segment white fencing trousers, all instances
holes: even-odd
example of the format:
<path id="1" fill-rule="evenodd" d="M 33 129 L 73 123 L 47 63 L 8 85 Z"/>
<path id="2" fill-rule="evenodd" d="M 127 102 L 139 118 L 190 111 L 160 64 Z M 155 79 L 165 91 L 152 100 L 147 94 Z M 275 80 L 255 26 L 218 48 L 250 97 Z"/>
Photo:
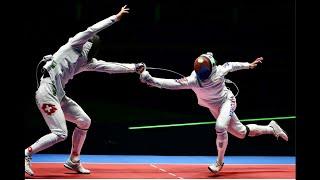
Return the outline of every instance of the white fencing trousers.
<path id="1" fill-rule="evenodd" d="M 216 123 L 215 128 L 217 136 L 216 139 L 216 144 L 217 148 L 218 156 L 217 160 L 221 163 L 225 162 L 224 161 L 224 158 L 225 152 L 227 148 L 228 142 L 228 132 L 229 132 L 237 137 L 242 138 L 244 138 L 246 133 L 246 129 L 244 125 L 241 123 L 237 117 L 234 112 L 236 108 L 236 100 L 234 96 L 231 92 L 228 92 L 228 95 L 226 100 L 220 104 L 213 106 L 209 109 L 212 114 L 216 119 Z"/>
<path id="2" fill-rule="evenodd" d="M 51 132 L 51 133 L 41 138 L 35 143 L 28 148 L 30 154 L 36 153 L 49 147 L 57 143 L 66 139 L 68 135 L 68 132 L 66 124 L 66 120 L 67 120 L 76 124 L 78 128 L 85 131 L 85 133 L 81 132 L 79 136 L 84 136 L 84 138 L 74 138 L 76 139 L 73 143 L 73 147 L 77 147 L 78 150 L 80 145 L 80 151 L 84 141 L 86 134 L 86 130 L 90 127 L 91 121 L 87 114 L 83 110 L 79 105 L 70 98 L 65 95 L 60 103 L 55 93 L 56 90 L 55 87 L 49 78 L 42 78 L 40 85 L 36 93 L 36 99 L 37 105 Z M 77 142 L 82 140 L 83 142 Z"/>
<path id="3" fill-rule="evenodd" d="M 237 116 L 234 112 L 237 106 L 236 100 L 232 93 L 229 93 L 226 101 L 219 105 L 217 105 L 209 109 L 213 116 L 215 117 L 216 121 L 216 130 L 221 131 L 225 130 L 235 136 L 241 139 L 245 138 L 246 132 L 246 128 L 240 121 Z"/>

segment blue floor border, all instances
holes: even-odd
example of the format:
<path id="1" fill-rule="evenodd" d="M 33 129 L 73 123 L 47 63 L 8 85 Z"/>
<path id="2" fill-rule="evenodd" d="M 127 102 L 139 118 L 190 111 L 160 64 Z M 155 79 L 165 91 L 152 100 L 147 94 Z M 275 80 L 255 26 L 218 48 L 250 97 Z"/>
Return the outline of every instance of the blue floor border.
<path id="1" fill-rule="evenodd" d="M 217 156 L 169 156 L 147 155 L 81 155 L 81 161 L 84 163 L 145 163 L 157 163 L 180 164 L 210 164 L 214 162 Z M 225 164 L 296 164 L 296 156 L 225 156 Z M 65 162 L 69 155 L 67 154 L 34 154 L 32 157 L 32 162 L 44 162 L 48 163 L 61 162 Z"/>

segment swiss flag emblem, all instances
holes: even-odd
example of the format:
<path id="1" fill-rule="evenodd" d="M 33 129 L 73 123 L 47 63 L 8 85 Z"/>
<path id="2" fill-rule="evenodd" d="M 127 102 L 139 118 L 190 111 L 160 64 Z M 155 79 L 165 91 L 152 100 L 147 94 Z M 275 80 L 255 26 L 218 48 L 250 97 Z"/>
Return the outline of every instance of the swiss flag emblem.
<path id="1" fill-rule="evenodd" d="M 50 115 L 54 113 L 57 109 L 55 106 L 56 105 L 50 104 L 44 104 L 42 105 L 42 109 L 46 114 Z"/>

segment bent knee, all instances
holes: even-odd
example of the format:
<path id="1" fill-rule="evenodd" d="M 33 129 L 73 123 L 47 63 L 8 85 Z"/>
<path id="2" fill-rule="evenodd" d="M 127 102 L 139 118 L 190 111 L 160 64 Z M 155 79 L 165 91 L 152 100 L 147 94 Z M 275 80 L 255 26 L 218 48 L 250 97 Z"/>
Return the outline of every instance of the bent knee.
<path id="1" fill-rule="evenodd" d="M 242 125 L 242 126 L 237 128 L 236 132 L 232 133 L 235 134 L 233 135 L 240 139 L 242 139 L 246 138 L 248 131 L 247 133 L 247 129 L 246 126 Z"/>
<path id="2" fill-rule="evenodd" d="M 52 130 L 52 133 L 56 135 L 57 135 L 57 140 L 58 142 L 66 140 L 68 136 L 68 134 L 67 130 L 62 130 L 58 129 L 60 130 Z"/>
<path id="3" fill-rule="evenodd" d="M 227 132 L 227 126 L 217 123 L 215 127 L 216 133 L 222 133 Z"/>
<path id="4" fill-rule="evenodd" d="M 68 135 L 69 134 L 66 133 L 58 135 L 59 140 L 62 141 L 66 140 L 68 136 Z"/>
<path id="5" fill-rule="evenodd" d="M 78 120 L 77 127 L 84 130 L 89 129 L 89 128 L 91 124 L 91 119 L 88 117 L 84 118 L 81 118 Z"/>
<path id="6" fill-rule="evenodd" d="M 247 131 L 245 127 L 243 128 L 239 131 L 239 133 L 238 138 L 243 139 L 247 136 L 246 135 Z"/>

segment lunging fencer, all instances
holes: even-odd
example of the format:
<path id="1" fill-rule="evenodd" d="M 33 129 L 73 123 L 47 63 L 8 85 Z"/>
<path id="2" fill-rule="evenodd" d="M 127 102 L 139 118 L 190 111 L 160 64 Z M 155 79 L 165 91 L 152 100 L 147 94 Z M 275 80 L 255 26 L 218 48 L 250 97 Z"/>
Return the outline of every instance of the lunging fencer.
<path id="1" fill-rule="evenodd" d="M 246 62 L 227 62 L 222 65 L 218 65 L 212 53 L 201 54 L 194 62 L 194 69 L 190 76 L 179 79 L 168 79 L 152 77 L 147 70 L 140 74 L 140 81 L 154 87 L 175 90 L 186 89 L 190 89 L 194 91 L 197 97 L 199 105 L 208 108 L 216 120 L 215 131 L 216 129 L 216 143 L 218 155 L 215 163 L 208 166 L 210 171 L 216 174 L 220 172 L 224 165 L 224 159 L 225 153 L 228 143 L 228 132 L 238 138 L 243 139 L 248 136 L 256 136 L 266 134 L 273 134 L 276 138 L 281 137 L 283 140 L 288 141 L 288 136 L 283 130 L 275 121 L 271 121 L 268 125 L 263 125 L 251 124 L 243 125 L 239 120 L 235 112 L 236 106 L 237 106 L 235 97 L 231 90 L 227 88 L 225 76 L 230 72 L 245 69 L 253 69 L 264 60 L 261 56 L 250 63 Z"/>

